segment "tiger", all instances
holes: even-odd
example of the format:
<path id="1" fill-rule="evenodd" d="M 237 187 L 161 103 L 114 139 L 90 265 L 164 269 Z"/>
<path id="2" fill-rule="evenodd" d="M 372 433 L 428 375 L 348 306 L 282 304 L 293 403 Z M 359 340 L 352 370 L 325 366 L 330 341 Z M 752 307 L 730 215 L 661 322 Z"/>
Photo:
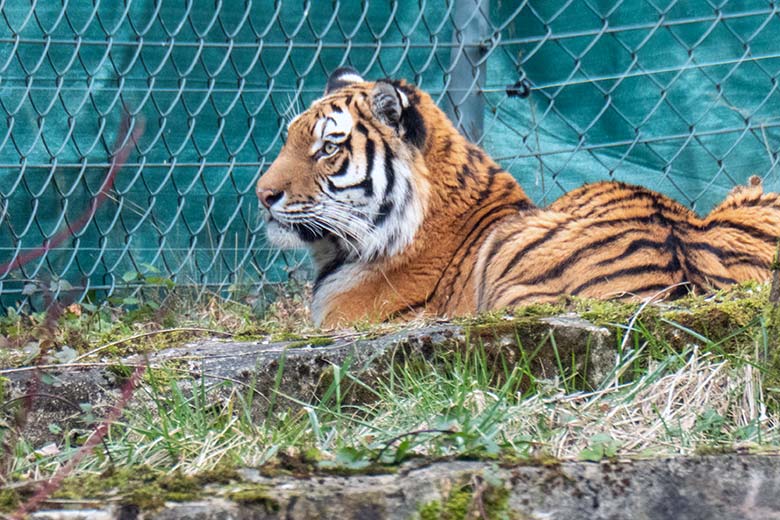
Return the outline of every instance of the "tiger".
<path id="1" fill-rule="evenodd" d="M 646 188 L 613 181 L 585 184 L 545 207 L 535 205 L 514 178 L 479 147 L 466 139 L 426 92 L 403 80 L 366 81 L 352 68 L 339 68 L 330 75 L 323 95 L 289 123 L 281 151 L 256 184 L 256 192 L 263 209 L 267 240 L 279 248 L 308 248 L 316 270 L 310 308 L 313 322 L 327 329 L 362 321 L 406 320 L 417 316 L 457 317 L 508 307 L 555 301 L 566 295 L 594 298 L 645 299 L 716 290 L 743 281 L 768 279 L 780 230 L 780 201 L 777 193 L 765 193 L 758 176 L 734 190 L 703 219 L 677 201 Z"/>

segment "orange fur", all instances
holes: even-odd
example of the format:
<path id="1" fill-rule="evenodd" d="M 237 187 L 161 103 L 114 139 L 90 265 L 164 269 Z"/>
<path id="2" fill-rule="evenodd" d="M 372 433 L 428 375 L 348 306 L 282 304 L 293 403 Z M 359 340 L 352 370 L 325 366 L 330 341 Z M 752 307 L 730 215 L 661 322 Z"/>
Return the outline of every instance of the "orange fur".
<path id="1" fill-rule="evenodd" d="M 391 153 L 396 173 L 406 167 L 412 172 L 409 190 L 423 215 L 412 241 L 394 254 L 379 254 L 369 258 L 357 259 L 333 237 L 315 237 L 309 243 L 325 286 L 319 322 L 328 327 L 363 319 L 382 320 L 419 314 L 454 316 L 513 305 L 552 300 L 564 294 L 598 297 L 645 297 L 674 286 L 672 296 L 695 289 L 708 290 L 744 280 L 766 278 L 780 228 L 780 200 L 777 194 L 763 194 L 759 180 L 735 190 L 703 220 L 673 200 L 644 188 L 609 182 L 586 185 L 564 196 L 545 209 L 535 207 L 512 177 L 476 146 L 464 139 L 426 93 L 402 82 L 393 84 L 402 105 L 406 95 L 410 117 L 396 121 L 392 110 L 386 118 L 384 101 L 390 102 L 387 84 L 359 82 L 346 85 L 320 99 L 290 125 L 288 141 L 268 172 L 258 181 L 258 192 L 286 193 L 286 203 L 322 198 L 322 187 L 344 163 L 365 172 L 372 186 L 380 186 L 379 175 L 389 176 L 387 167 L 358 168 L 359 163 L 373 157 L 372 165 L 380 165 L 383 157 Z M 334 109 L 349 113 L 355 123 L 347 146 L 343 142 L 334 157 L 319 158 L 311 152 L 316 136 L 312 129 Z M 364 126 L 365 136 L 356 130 L 358 122 Z M 364 196 L 370 195 L 364 179 Z"/>

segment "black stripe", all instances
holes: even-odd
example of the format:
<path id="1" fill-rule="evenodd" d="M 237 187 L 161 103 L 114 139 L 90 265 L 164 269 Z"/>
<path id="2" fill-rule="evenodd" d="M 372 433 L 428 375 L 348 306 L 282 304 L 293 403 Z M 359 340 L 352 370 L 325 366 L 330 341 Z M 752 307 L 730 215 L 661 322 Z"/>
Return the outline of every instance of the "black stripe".
<path id="1" fill-rule="evenodd" d="M 471 228 L 469 232 L 458 248 L 457 247 L 456 252 L 463 250 L 466 246 L 466 251 L 461 258 L 455 267 L 457 273 L 461 274 L 460 270 L 463 263 L 466 259 L 471 257 L 471 251 L 475 246 L 479 242 L 480 238 L 485 238 L 484 230 L 496 222 L 495 218 L 482 227 L 483 223 L 490 217 L 499 212 L 516 208 L 516 206 L 511 204 L 506 204 L 493 207 L 484 213 Z M 452 287 L 457 277 L 453 277 L 449 282 L 448 287 Z M 445 269 L 444 273 L 452 266 L 451 262 Z M 472 271 L 469 272 L 469 277 L 473 272 L 474 263 L 472 264 Z M 476 238 L 471 239 L 471 237 L 476 234 Z"/>
<path id="2" fill-rule="evenodd" d="M 373 221 L 374 225 L 378 227 L 382 225 L 386 219 L 391 213 L 393 209 L 393 202 L 386 200 L 380 206 L 377 214 Z"/>
<path id="3" fill-rule="evenodd" d="M 472 178 L 474 174 L 472 168 L 468 164 L 464 163 L 457 177 L 458 182 L 461 189 L 465 189 L 467 182 L 467 178 Z"/>
<path id="4" fill-rule="evenodd" d="M 710 230 L 714 227 L 730 227 L 743 232 L 761 241 L 775 243 L 779 237 L 765 232 L 760 229 L 753 226 L 732 221 L 722 221 L 717 218 L 709 222 L 703 229 Z"/>
<path id="5" fill-rule="evenodd" d="M 395 175 L 393 163 L 393 155 L 389 148 L 387 143 L 383 140 L 383 145 L 385 152 L 385 166 L 386 186 L 384 196 L 384 200 L 379 209 L 374 221 L 375 226 L 380 226 L 392 212 L 394 206 L 392 201 L 387 199 L 394 188 L 395 180 Z"/>
<path id="6" fill-rule="evenodd" d="M 313 292 L 316 293 L 319 288 L 324 280 L 344 265 L 346 259 L 343 255 L 338 255 L 338 256 L 323 266 L 321 270 L 317 274 L 316 278 L 313 285 Z"/>
<path id="7" fill-rule="evenodd" d="M 581 187 L 582 193 L 572 202 L 577 204 L 577 208 L 567 208 L 567 211 L 575 211 L 580 210 L 592 202 L 596 198 L 612 190 L 617 185 L 610 183 L 600 183 L 602 184 L 589 185 L 587 189 Z M 604 189 L 594 189 L 600 187 Z"/>
<path id="8" fill-rule="evenodd" d="M 605 201 L 593 207 L 583 214 L 581 218 L 595 218 L 608 212 L 613 211 L 623 203 L 632 202 L 636 202 L 640 200 L 647 200 L 646 194 L 632 191 L 627 194 Z M 652 208 L 657 211 L 658 211 L 658 208 Z M 655 202 L 652 198 L 650 202 Z"/>
<path id="9" fill-rule="evenodd" d="M 371 177 L 371 173 L 373 168 L 374 153 L 374 143 L 370 140 L 366 140 L 366 157 L 367 161 L 366 166 L 366 175 L 363 181 L 357 184 L 341 187 L 336 186 L 331 179 L 334 175 L 326 179 L 327 184 L 329 189 L 335 192 L 340 192 L 352 189 L 363 189 L 365 193 L 366 197 L 372 197 L 374 192 L 373 189 L 373 182 Z"/>
<path id="10" fill-rule="evenodd" d="M 628 229 L 584 245 L 573 252 L 565 259 L 554 266 L 547 271 L 530 279 L 522 279 L 518 280 L 514 278 L 500 284 L 494 292 L 493 300 L 501 297 L 515 285 L 534 285 L 562 275 L 564 271 L 586 254 L 591 252 L 595 248 L 601 247 L 606 245 L 613 240 L 621 238 L 631 233 L 638 232 L 644 232 L 644 229 Z M 500 281 L 505 277 L 524 253 L 521 251 L 515 255 L 502 274 L 498 279 Z M 559 228 L 550 231 L 543 237 L 528 245 L 528 247 L 533 247 L 546 240 L 547 235 L 554 234 Z M 502 242 L 506 243 L 507 239 Z"/>
<path id="11" fill-rule="evenodd" d="M 683 282 L 679 285 L 675 285 L 672 289 L 669 288 L 674 284 L 655 283 L 637 287 L 635 287 L 630 291 L 621 291 L 624 292 L 629 292 L 635 294 L 650 292 L 658 293 L 666 289 L 671 289 L 661 296 L 670 296 L 673 298 L 679 298 L 688 294 L 691 288 L 690 284 Z"/>
<path id="12" fill-rule="evenodd" d="M 683 262 L 684 268 L 687 270 L 686 277 L 689 282 L 695 277 L 705 278 L 717 281 L 722 284 L 727 285 L 732 285 L 737 283 L 737 280 L 726 276 L 722 276 L 709 273 L 692 264 L 687 257 L 683 257 Z"/>
<path id="13" fill-rule="evenodd" d="M 499 166 L 493 165 L 488 168 L 487 172 L 490 177 L 494 176 L 499 173 L 504 172 L 505 170 Z"/>
<path id="14" fill-rule="evenodd" d="M 547 241 L 564 228 L 562 225 L 548 231 L 541 237 L 527 244 L 515 253 L 498 278 L 498 280 L 504 278 L 519 260 L 530 251 Z M 521 233 L 526 230 L 524 229 L 518 233 Z"/>
<path id="15" fill-rule="evenodd" d="M 622 217 L 614 219 L 607 219 L 595 222 L 590 225 L 589 229 L 625 224 L 636 224 L 640 225 L 655 224 L 663 225 L 659 220 L 667 220 L 657 213 L 651 213 L 651 214 L 639 217 Z M 516 262 L 523 256 L 550 239 L 560 231 L 566 228 L 569 223 L 579 219 L 579 217 L 570 220 L 545 233 L 543 236 L 531 242 L 517 252 L 499 277 L 500 279 L 506 276 Z M 520 230 L 518 234 L 523 232 L 525 230 Z"/>
<path id="16" fill-rule="evenodd" d="M 746 263 L 755 266 L 768 268 L 770 264 L 769 259 L 763 258 L 740 251 L 730 251 L 719 248 L 711 244 L 703 242 L 685 242 L 686 249 L 710 252 L 720 260 L 728 265 L 732 265 L 740 263 Z"/>
<path id="17" fill-rule="evenodd" d="M 513 299 L 506 305 L 507 307 L 520 305 L 520 301 L 521 302 L 530 298 L 544 297 L 545 298 L 555 298 L 559 297 L 563 295 L 563 293 L 559 291 L 535 291 L 537 292 L 526 293 Z"/>
<path id="18" fill-rule="evenodd" d="M 754 255 L 746 254 L 731 254 L 727 260 L 723 261 L 725 266 L 730 267 L 740 264 L 745 264 L 764 269 L 769 269 L 771 262 L 768 258 L 761 258 Z"/>
<path id="19" fill-rule="evenodd" d="M 657 272 L 666 273 L 679 270 L 679 262 L 675 255 L 668 263 L 663 265 L 655 264 L 641 264 L 611 272 L 605 275 L 599 276 L 582 283 L 573 289 L 566 291 L 571 294 L 577 295 L 584 290 L 601 283 L 614 283 L 614 280 L 618 278 L 651 272 Z M 625 292 L 625 289 L 619 289 Z"/>
<path id="20" fill-rule="evenodd" d="M 539 297 L 552 298 L 575 293 L 540 291 L 536 291 L 519 296 L 512 300 L 507 306 L 516 306 L 526 300 Z M 619 292 L 631 293 L 636 294 L 641 293 L 652 292 L 657 293 L 669 288 L 673 284 L 656 283 L 636 287 L 630 290 L 623 290 Z M 678 298 L 687 294 L 690 289 L 689 285 L 678 285 L 671 289 L 667 294 L 673 298 Z M 524 302 L 527 304 L 532 302 Z"/>
<path id="21" fill-rule="evenodd" d="M 722 249 L 715 246 L 709 243 L 701 242 L 685 242 L 686 249 L 691 249 L 701 251 L 706 251 L 712 253 L 719 258 L 724 258 L 738 253 L 733 253 Z"/>
<path id="22" fill-rule="evenodd" d="M 489 176 L 487 185 L 479 192 L 477 199 L 471 206 L 467 208 L 468 212 L 472 211 L 474 207 L 480 206 L 492 193 L 495 180 L 495 176 Z"/>
<path id="23" fill-rule="evenodd" d="M 483 221 L 494 213 L 502 209 L 512 208 L 516 207 L 513 205 L 504 205 L 502 206 L 498 206 L 488 211 L 478 220 L 476 224 L 455 250 L 455 254 L 451 257 L 449 262 L 441 272 L 442 273 L 430 293 L 431 296 L 435 295 L 445 275 L 449 272 L 455 257 L 459 251 L 461 251 L 469 240 L 472 234 L 477 230 Z M 464 255 L 456 268 L 456 272 L 459 272 L 459 267 L 468 255 Z M 452 286 L 457 276 L 453 276 L 453 280 L 450 281 L 449 286 Z M 472 242 L 468 249 L 470 249 L 474 242 Z"/>
<path id="24" fill-rule="evenodd" d="M 629 229 L 584 245 L 574 251 L 567 257 L 545 272 L 530 279 L 524 279 L 516 283 L 529 284 L 536 284 L 554 278 L 560 277 L 563 273 L 566 270 L 583 256 L 588 253 L 592 253 L 594 248 L 599 248 L 608 244 L 629 234 L 643 231 L 645 230 Z"/>
<path id="25" fill-rule="evenodd" d="M 365 147 L 366 163 L 366 171 L 364 180 L 360 184 L 359 186 L 363 187 L 366 197 L 374 196 L 372 176 L 374 167 L 375 149 L 375 144 L 373 140 L 367 138 Z"/>
<path id="26" fill-rule="evenodd" d="M 717 275 L 703 271 L 699 270 L 699 275 L 705 279 L 709 280 L 713 280 L 723 285 L 733 285 L 739 282 L 735 279 L 730 277 Z"/>
<path id="27" fill-rule="evenodd" d="M 338 177 L 342 176 L 346 174 L 350 163 L 350 162 L 348 157 L 343 160 L 343 161 L 341 165 L 337 171 L 329 176 L 332 177 Z"/>
<path id="28" fill-rule="evenodd" d="M 621 253 L 616 256 L 603 260 L 595 264 L 597 266 L 605 266 L 613 263 L 619 260 L 624 259 L 632 255 L 641 249 L 650 248 L 663 251 L 668 252 L 676 256 L 677 251 L 673 250 L 676 241 L 670 233 L 665 241 L 658 241 L 645 238 L 632 240 L 624 249 Z"/>
<path id="29" fill-rule="evenodd" d="M 395 180 L 395 173 L 393 164 L 394 154 L 390 149 L 388 144 L 383 140 L 383 146 L 385 153 L 385 175 L 387 180 L 386 185 L 385 192 L 384 196 L 387 197 L 391 193 L 394 188 Z"/>
<path id="30" fill-rule="evenodd" d="M 484 159 L 484 154 L 481 149 L 473 145 L 469 145 L 467 148 L 467 157 L 469 161 L 473 163 L 476 162 L 480 162 Z"/>

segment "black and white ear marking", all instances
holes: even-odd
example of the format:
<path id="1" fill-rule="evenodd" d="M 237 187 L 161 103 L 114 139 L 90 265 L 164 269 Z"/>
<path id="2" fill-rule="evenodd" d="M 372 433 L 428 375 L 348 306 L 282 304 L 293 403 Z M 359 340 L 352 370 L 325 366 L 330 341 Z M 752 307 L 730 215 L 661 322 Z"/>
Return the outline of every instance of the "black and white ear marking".
<path id="1" fill-rule="evenodd" d="M 403 139 L 421 149 L 425 145 L 427 132 L 424 120 L 420 112 L 413 102 L 416 97 L 410 89 L 399 82 L 385 80 L 381 80 L 376 82 L 372 92 L 371 105 L 374 116 L 385 124 L 393 128 Z"/>
<path id="2" fill-rule="evenodd" d="M 409 104 L 407 96 L 392 84 L 385 81 L 377 81 L 372 92 L 372 110 L 375 116 L 386 124 L 394 128 L 398 128 L 403 111 Z"/>
<path id="3" fill-rule="evenodd" d="M 351 67 L 341 67 L 332 72 L 328 80 L 325 91 L 325 95 L 327 95 L 353 83 L 366 82 L 355 69 Z"/>

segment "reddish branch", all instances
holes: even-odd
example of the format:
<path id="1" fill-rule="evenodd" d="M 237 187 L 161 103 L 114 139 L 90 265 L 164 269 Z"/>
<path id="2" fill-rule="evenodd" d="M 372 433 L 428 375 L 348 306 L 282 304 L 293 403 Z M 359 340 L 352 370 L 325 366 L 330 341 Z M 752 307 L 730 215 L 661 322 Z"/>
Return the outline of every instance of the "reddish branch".
<path id="1" fill-rule="evenodd" d="M 75 221 L 48 239 L 39 247 L 20 254 L 10 262 L 0 265 L 0 276 L 4 276 L 9 272 L 30 262 L 44 255 L 49 251 L 58 246 L 67 239 L 78 233 L 89 223 L 108 197 L 110 191 L 113 187 L 117 173 L 122 169 L 132 149 L 143 134 L 145 125 L 143 119 L 139 118 L 130 138 L 126 140 L 129 123 L 129 119 L 124 119 L 118 136 L 115 145 L 119 145 L 122 141 L 126 141 L 113 158 L 112 163 L 98 192 L 91 200 L 89 208 Z"/>
<path id="2" fill-rule="evenodd" d="M 98 444 L 102 442 L 112 423 L 119 419 L 132 397 L 145 371 L 147 365 L 143 364 L 136 367 L 133 373 L 123 387 L 119 399 L 105 419 L 92 433 L 84 444 L 67 463 L 56 472 L 53 477 L 41 485 L 34 495 L 13 514 L 11 518 L 20 520 L 24 518 L 40 504 L 46 500 L 61 486 L 64 479 L 71 474 L 81 460 L 93 450 Z"/>

